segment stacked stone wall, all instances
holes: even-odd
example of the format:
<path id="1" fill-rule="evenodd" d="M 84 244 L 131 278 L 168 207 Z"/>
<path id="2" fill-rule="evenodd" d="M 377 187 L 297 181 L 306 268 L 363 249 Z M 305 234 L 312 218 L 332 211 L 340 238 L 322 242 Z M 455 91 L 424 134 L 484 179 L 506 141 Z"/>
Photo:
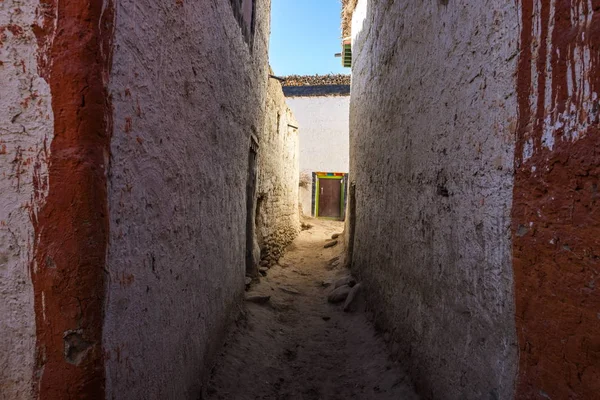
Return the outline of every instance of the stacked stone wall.
<path id="1" fill-rule="evenodd" d="M 268 87 L 264 127 L 259 137 L 257 203 L 256 220 L 256 233 L 258 245 L 260 249 L 260 264 L 264 267 L 271 267 L 284 253 L 285 249 L 297 235 L 300 230 L 298 205 L 299 155 L 299 131 L 298 123 L 286 103 L 280 83 L 274 79 L 270 79 Z"/>

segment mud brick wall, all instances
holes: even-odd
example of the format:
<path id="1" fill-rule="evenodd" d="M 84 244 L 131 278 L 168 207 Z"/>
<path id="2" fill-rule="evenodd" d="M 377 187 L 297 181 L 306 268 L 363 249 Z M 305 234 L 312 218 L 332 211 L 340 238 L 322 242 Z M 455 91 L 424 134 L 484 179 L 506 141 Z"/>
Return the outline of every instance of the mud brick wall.
<path id="1" fill-rule="evenodd" d="M 283 255 L 285 249 L 297 235 L 300 228 L 298 203 L 299 177 L 299 130 L 298 123 L 287 105 L 280 82 L 270 78 L 268 88 L 265 113 L 265 123 L 259 136 L 257 198 L 257 205 L 255 222 L 257 246 L 260 250 L 260 266 L 271 266 Z"/>

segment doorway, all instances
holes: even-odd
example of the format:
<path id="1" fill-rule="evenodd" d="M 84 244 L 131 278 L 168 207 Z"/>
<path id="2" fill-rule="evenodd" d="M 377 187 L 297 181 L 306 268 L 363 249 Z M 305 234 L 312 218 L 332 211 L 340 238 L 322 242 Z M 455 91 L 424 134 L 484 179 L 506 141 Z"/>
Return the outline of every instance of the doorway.
<path id="1" fill-rule="evenodd" d="M 250 136 L 250 146 L 248 156 L 248 169 L 246 191 L 247 189 L 246 198 L 247 213 L 246 224 L 246 273 L 251 276 L 255 276 L 257 273 L 257 268 L 256 255 L 254 251 L 255 224 L 256 202 L 257 161 L 258 146 L 259 147 L 257 138 L 253 135 Z"/>
<path id="2" fill-rule="evenodd" d="M 341 199 L 341 179 L 320 179 L 319 186 L 318 217 L 335 218 L 340 218 L 341 211 L 340 207 Z"/>
<path id="3" fill-rule="evenodd" d="M 345 215 L 347 174 L 341 173 L 315 173 L 313 178 L 314 186 L 314 199 L 315 205 L 314 209 L 316 217 L 343 220 Z"/>

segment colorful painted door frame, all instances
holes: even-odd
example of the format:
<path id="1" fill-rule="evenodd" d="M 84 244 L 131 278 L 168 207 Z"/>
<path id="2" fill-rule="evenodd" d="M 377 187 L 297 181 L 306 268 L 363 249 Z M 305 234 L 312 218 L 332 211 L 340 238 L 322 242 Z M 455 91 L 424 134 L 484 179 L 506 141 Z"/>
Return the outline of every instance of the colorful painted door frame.
<path id="1" fill-rule="evenodd" d="M 313 216 L 319 218 L 319 209 L 320 179 L 328 179 L 339 180 L 341 181 L 340 220 L 344 220 L 345 216 L 347 201 L 347 193 L 348 175 L 347 173 L 331 172 L 313 172 L 312 187 L 312 207 L 311 207 Z M 320 218 L 326 218 L 325 216 Z"/>

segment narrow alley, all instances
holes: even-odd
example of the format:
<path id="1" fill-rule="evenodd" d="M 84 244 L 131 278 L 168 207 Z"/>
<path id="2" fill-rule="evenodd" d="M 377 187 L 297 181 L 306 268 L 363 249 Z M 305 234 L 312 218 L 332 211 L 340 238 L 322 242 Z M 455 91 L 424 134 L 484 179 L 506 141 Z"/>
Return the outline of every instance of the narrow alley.
<path id="1" fill-rule="evenodd" d="M 339 285 L 348 281 L 350 273 L 343 265 L 342 243 L 325 249 L 333 234 L 342 232 L 343 223 L 329 220 L 307 219 L 312 228 L 302 231 L 279 262 L 268 270 L 259 283 L 253 284 L 246 294 L 246 307 L 228 337 L 218 362 L 211 372 L 211 381 L 204 391 L 203 398 L 217 400 L 237 399 L 244 400 L 272 399 L 301 400 L 336 399 L 408 400 L 417 398 L 401 363 L 389 356 L 389 335 L 374 330 L 359 294 L 349 306 L 350 310 L 344 311 L 345 301 L 333 304 L 328 301 L 328 295 Z"/>
<path id="2" fill-rule="evenodd" d="M 0 0 L 0 400 L 599 400 L 600 385 L 600 0 Z"/>

